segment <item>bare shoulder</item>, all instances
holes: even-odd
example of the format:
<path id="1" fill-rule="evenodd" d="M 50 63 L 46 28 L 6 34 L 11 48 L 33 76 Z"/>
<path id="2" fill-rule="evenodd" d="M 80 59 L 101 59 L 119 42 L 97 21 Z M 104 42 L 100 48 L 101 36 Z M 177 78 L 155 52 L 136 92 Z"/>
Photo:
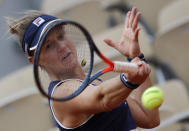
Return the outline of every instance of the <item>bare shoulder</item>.
<path id="1" fill-rule="evenodd" d="M 65 97 L 71 94 L 76 90 L 78 89 L 82 82 L 81 80 L 77 79 L 67 79 L 69 80 L 65 80 L 60 83 L 62 84 L 58 84 L 54 89 L 53 96 L 56 97 L 60 97 L 58 98 L 62 97 Z"/>
<path id="2" fill-rule="evenodd" d="M 81 112 L 82 113 L 87 112 L 90 114 L 89 112 L 92 111 L 92 112 L 90 113 L 95 113 L 93 111 L 95 111 L 96 108 L 100 108 L 98 107 L 99 99 L 99 93 L 98 82 L 95 83 L 97 83 L 96 86 L 91 84 L 84 89 L 85 90 L 80 93 L 82 94 L 80 94 L 74 98 L 70 100 L 62 102 L 53 102 L 53 107 L 54 109 L 66 112 L 69 112 L 73 114 L 74 112 L 77 113 Z M 54 97 L 65 97 L 75 92 L 80 86 L 82 82 L 81 80 L 75 79 L 72 79 L 64 81 L 56 87 L 55 88 L 53 94 Z"/>

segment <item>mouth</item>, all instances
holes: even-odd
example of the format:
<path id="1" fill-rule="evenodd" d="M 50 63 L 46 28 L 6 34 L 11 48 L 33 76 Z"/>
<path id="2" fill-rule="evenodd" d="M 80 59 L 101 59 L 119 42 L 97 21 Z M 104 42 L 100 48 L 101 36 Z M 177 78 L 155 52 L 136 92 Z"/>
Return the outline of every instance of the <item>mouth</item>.
<path id="1" fill-rule="evenodd" d="M 65 56 L 63 57 L 63 61 L 64 60 L 70 56 L 71 54 L 71 52 L 70 52 Z"/>

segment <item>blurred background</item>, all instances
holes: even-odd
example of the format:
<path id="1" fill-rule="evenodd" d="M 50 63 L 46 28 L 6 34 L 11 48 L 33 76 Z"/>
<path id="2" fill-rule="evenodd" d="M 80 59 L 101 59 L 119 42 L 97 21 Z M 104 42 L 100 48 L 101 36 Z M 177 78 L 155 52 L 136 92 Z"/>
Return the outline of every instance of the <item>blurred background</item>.
<path id="1" fill-rule="evenodd" d="M 160 108 L 161 123 L 159 127 L 149 130 L 164 131 L 189 131 L 189 74 L 188 70 L 189 64 L 189 52 L 187 51 L 189 47 L 189 0 L 0 0 L 0 42 L 1 40 L 0 49 L 0 105 L 0 131 L 55 131 L 57 130 L 52 119 L 47 102 L 38 92 L 36 88 L 33 79 L 32 65 L 27 60 L 18 46 L 15 38 L 9 35 L 5 17 L 11 17 L 16 18 L 22 16 L 26 10 L 39 10 L 49 14 L 55 15 L 63 19 L 75 20 L 85 26 L 93 36 L 94 40 L 99 48 L 104 52 L 105 56 L 112 59 L 119 60 L 124 60 L 126 59 L 117 52 L 103 43 L 103 38 L 109 38 L 115 41 L 119 40 L 123 29 L 125 16 L 126 12 L 134 6 L 142 13 L 139 25 L 142 29 L 139 35 L 139 41 L 144 54 L 152 68 L 151 79 L 154 85 L 158 85 L 165 92 L 165 100 L 163 104 Z M 116 73 L 111 73 L 102 77 L 104 80 L 117 75 Z M 95 69 L 97 70 L 103 66 L 103 63 L 95 63 Z M 142 131 L 146 129 L 138 129 Z"/>

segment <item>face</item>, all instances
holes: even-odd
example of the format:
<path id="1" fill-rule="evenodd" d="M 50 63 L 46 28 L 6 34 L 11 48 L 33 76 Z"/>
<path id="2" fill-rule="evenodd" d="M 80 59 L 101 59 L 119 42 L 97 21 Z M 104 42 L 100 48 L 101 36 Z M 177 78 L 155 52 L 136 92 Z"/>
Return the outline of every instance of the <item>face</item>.
<path id="1" fill-rule="evenodd" d="M 62 26 L 57 26 L 59 27 L 56 27 L 49 32 L 45 40 L 45 42 L 42 48 L 42 51 L 40 57 L 40 66 L 46 70 L 47 72 L 52 74 L 53 72 L 53 75 L 62 75 L 69 72 L 70 73 L 79 65 L 77 59 L 77 54 L 72 42 L 66 34 Z"/>

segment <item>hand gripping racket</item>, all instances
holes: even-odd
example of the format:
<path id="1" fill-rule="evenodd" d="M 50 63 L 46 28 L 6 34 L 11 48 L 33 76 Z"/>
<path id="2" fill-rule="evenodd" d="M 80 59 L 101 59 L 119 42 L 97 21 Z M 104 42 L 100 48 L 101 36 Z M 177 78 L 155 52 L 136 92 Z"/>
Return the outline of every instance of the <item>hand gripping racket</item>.
<path id="1" fill-rule="evenodd" d="M 91 36 L 87 30 L 83 26 L 78 23 L 73 21 L 63 20 L 55 20 L 49 24 L 44 28 L 37 47 L 35 51 L 34 60 L 34 74 L 35 82 L 40 92 L 46 97 L 52 100 L 60 101 L 64 101 L 69 100 L 77 96 L 92 82 L 100 76 L 108 72 L 114 71 L 115 72 L 125 72 L 125 73 L 134 71 L 137 69 L 137 65 L 133 63 L 130 63 L 118 61 L 112 61 L 104 56 L 96 46 Z M 57 76 L 56 80 L 62 80 L 66 81 L 67 80 L 71 80 L 75 77 L 73 77 L 74 70 L 81 70 L 86 73 L 85 78 L 81 80 L 79 85 L 77 85 L 77 88 L 71 88 L 64 86 L 60 88 L 66 88 L 61 90 L 63 95 L 55 96 L 51 94 L 48 94 L 48 85 L 52 80 L 51 71 L 48 70 L 52 68 Z M 94 57 L 95 59 L 97 55 L 101 60 L 107 64 L 107 66 L 92 75 L 93 66 L 94 62 Z M 53 31 L 55 35 L 50 41 L 48 44 L 47 36 L 52 33 Z M 43 60 L 43 57 L 49 60 L 52 63 L 46 63 L 45 66 L 41 64 Z M 51 60 L 51 55 L 47 56 L 52 52 L 56 54 L 57 52 L 57 57 Z M 60 56 L 59 61 L 61 62 L 54 63 L 52 62 Z M 59 69 L 61 68 L 60 73 L 56 70 Z M 61 77 L 57 77 L 60 75 Z"/>

